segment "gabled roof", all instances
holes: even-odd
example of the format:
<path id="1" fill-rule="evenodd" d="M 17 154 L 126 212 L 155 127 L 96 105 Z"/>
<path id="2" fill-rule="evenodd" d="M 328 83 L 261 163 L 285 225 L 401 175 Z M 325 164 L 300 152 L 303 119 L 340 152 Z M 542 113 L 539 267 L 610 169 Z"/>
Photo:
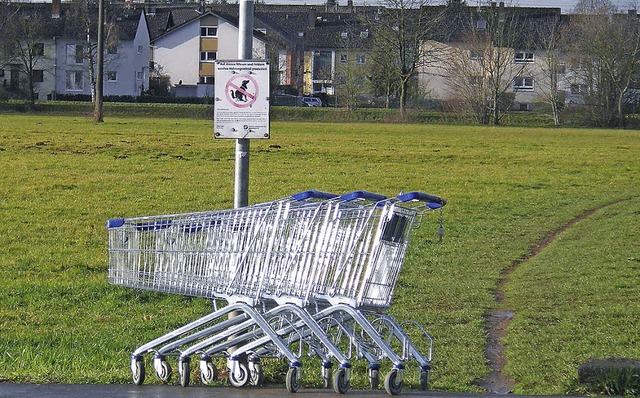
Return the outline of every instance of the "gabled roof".
<path id="1" fill-rule="evenodd" d="M 159 10 L 152 14 L 149 19 L 154 28 L 150 28 L 151 38 L 152 42 L 179 29 L 184 26 L 202 18 L 203 16 L 211 15 L 226 21 L 237 27 L 239 26 L 238 16 L 233 15 L 220 12 L 215 12 L 211 10 L 202 12 L 190 7 L 172 7 L 167 9 Z M 265 41 L 265 34 L 261 32 L 254 30 L 254 36 Z"/>
<path id="2" fill-rule="evenodd" d="M 78 40 L 86 40 L 86 27 L 84 22 L 80 17 L 83 13 L 74 3 L 60 3 L 59 15 L 54 16 L 52 3 L 10 3 L 0 2 L 0 11 L 9 13 L 17 18 L 37 18 L 43 33 L 47 37 L 60 37 Z M 133 40 L 136 34 L 142 11 L 141 9 L 137 9 L 122 7 L 112 7 L 107 10 L 108 22 L 114 26 L 119 40 L 124 41 Z M 95 15 L 97 15 L 97 8 L 93 4 L 89 11 L 90 15 L 91 32 L 97 32 L 97 25 Z"/>

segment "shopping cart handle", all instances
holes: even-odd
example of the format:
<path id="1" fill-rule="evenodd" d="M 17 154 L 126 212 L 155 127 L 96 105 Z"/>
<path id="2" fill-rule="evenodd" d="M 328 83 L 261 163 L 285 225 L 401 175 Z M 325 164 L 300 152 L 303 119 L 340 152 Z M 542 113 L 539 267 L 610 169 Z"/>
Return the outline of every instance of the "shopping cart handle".
<path id="1" fill-rule="evenodd" d="M 107 220 L 106 225 L 107 229 L 114 228 L 118 228 L 123 226 L 125 222 L 126 221 L 122 218 L 118 218 L 120 219 L 113 219 Z"/>
<path id="2" fill-rule="evenodd" d="M 332 199 L 337 197 L 338 195 L 331 193 L 315 190 L 310 190 L 291 195 L 296 201 L 301 201 L 312 198 L 315 199 Z"/>
<path id="3" fill-rule="evenodd" d="M 445 200 L 437 196 L 432 195 L 421 192 L 411 192 L 397 196 L 397 199 L 402 202 L 406 202 L 414 200 L 430 203 L 438 205 L 434 207 L 430 206 L 428 207 L 437 208 L 441 207 L 447 204 Z"/>
<path id="4" fill-rule="evenodd" d="M 362 191 L 356 191 L 348 193 L 342 195 L 341 198 L 346 201 L 351 201 L 357 199 L 365 199 L 373 202 L 377 202 L 382 201 L 387 199 L 386 196 L 370 192 L 361 190 Z"/>

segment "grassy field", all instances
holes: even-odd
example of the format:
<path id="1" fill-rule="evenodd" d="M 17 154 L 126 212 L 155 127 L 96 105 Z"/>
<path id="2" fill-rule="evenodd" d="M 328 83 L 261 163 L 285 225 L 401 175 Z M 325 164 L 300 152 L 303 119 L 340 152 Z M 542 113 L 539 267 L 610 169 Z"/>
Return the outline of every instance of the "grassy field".
<path id="1" fill-rule="evenodd" d="M 640 278 L 640 134 L 636 131 L 560 129 L 498 128 L 420 125 L 298 123 L 272 123 L 272 140 L 251 142 L 250 203 L 267 201 L 312 188 L 340 193 L 361 189 L 392 195 L 402 191 L 421 190 L 447 198 L 444 242 L 438 245 L 435 219 L 414 232 L 391 311 L 398 319 L 418 319 L 435 337 L 432 388 L 453 391 L 480 391 L 479 382 L 488 372 L 484 355 L 486 332 L 484 318 L 495 303 L 493 294 L 501 272 L 528 253 L 538 240 L 590 209 L 600 209 L 561 234 L 547 249 L 518 267 L 509 280 L 504 308 L 516 312 L 507 339 L 507 372 L 517 381 L 516 393 L 557 394 L 581 392 L 575 369 L 586 359 L 619 356 L 640 358 L 638 339 Z M 190 119 L 110 118 L 98 125 L 83 117 L 55 117 L 0 114 L 0 379 L 19 382 L 128 383 L 128 354 L 141 343 L 211 310 L 205 300 L 129 290 L 107 285 L 106 220 L 111 218 L 230 208 L 233 203 L 234 142 L 213 140 L 211 121 Z M 268 382 L 283 382 L 277 364 L 272 364 L 267 375 Z M 304 374 L 307 386 L 319 380 L 315 367 Z M 364 371 L 355 372 L 355 385 L 365 387 Z M 414 387 L 418 379 L 412 372 L 407 382 Z"/>

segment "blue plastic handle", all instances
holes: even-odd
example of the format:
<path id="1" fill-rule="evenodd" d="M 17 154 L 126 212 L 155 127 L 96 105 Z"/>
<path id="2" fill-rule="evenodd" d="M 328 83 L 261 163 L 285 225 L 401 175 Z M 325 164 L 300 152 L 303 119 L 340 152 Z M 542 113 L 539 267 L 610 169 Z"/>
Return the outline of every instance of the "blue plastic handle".
<path id="1" fill-rule="evenodd" d="M 445 205 L 446 201 L 440 197 L 428 194 L 421 192 L 408 192 L 410 193 L 403 194 L 398 196 L 397 199 L 402 202 L 406 202 L 416 200 L 436 205 L 438 205 L 434 207 L 430 205 L 428 206 L 433 209 L 441 207 Z"/>
<path id="2" fill-rule="evenodd" d="M 332 199 L 337 197 L 338 195 L 331 193 L 315 190 L 310 190 L 291 195 L 296 201 L 301 201 L 312 198 L 315 199 Z"/>
<path id="3" fill-rule="evenodd" d="M 107 220 L 106 224 L 106 228 L 108 229 L 113 228 L 118 228 L 123 226 L 125 221 L 124 220 L 123 218 L 118 218 L 120 219 L 115 219 Z"/>
<path id="4" fill-rule="evenodd" d="M 346 201 L 351 201 L 357 199 L 365 199 L 373 202 L 377 202 L 382 201 L 387 199 L 387 197 L 383 195 L 378 194 L 366 191 L 360 190 L 361 191 L 356 191 L 348 193 L 342 195 L 341 198 Z"/>

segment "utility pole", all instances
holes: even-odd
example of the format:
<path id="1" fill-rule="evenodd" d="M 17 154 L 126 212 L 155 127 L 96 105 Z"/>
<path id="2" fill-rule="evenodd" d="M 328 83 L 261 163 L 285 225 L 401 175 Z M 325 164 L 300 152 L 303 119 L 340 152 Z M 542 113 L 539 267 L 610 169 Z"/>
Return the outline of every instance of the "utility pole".
<path id="1" fill-rule="evenodd" d="M 243 207 L 248 205 L 248 201 L 250 146 L 250 140 L 246 138 L 241 138 L 236 140 L 235 162 L 235 178 L 234 201 L 234 207 L 237 208 Z M 241 60 L 252 60 L 253 25 L 254 15 L 254 0 L 241 0 L 239 12 L 239 31 L 238 58 Z"/>
<path id="2" fill-rule="evenodd" d="M 98 16 L 97 51 L 96 64 L 97 62 L 96 75 L 95 99 L 94 110 L 94 120 L 97 122 L 103 122 L 103 87 L 104 61 L 103 57 L 104 53 L 104 0 L 98 0 Z"/>

